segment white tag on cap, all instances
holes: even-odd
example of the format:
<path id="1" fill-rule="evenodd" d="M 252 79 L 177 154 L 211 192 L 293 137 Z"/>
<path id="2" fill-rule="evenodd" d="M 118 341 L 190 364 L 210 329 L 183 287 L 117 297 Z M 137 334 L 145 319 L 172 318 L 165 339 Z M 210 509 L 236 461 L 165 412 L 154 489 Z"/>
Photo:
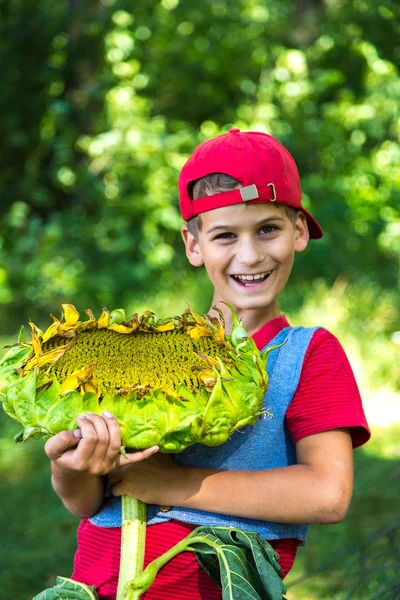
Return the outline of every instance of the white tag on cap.
<path id="1" fill-rule="evenodd" d="M 256 184 L 251 185 L 240 188 L 240 192 L 242 199 L 244 202 L 257 199 L 259 198 L 258 190 Z"/>

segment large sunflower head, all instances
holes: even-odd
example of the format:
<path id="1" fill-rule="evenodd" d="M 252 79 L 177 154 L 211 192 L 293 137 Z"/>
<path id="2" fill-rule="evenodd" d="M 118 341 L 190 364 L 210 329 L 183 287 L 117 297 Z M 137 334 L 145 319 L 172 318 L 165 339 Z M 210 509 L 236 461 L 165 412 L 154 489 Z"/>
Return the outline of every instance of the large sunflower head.
<path id="1" fill-rule="evenodd" d="M 97 320 L 91 310 L 85 311 L 88 318 L 80 321 L 80 314 L 73 305 L 64 304 L 61 319 L 53 316 L 53 323 L 43 332 L 31 322 L 32 339 L 28 343 L 22 339 L 10 348 L 0 363 L 0 399 L 7 414 L 22 424 L 24 428 L 18 439 L 49 437 L 63 430 L 76 429 L 76 416 L 88 411 L 101 415 L 106 410 L 111 411 L 119 421 L 123 445 L 136 449 L 158 445 L 163 452 L 179 452 L 196 442 L 212 446 L 222 444 L 239 427 L 254 423 L 262 413 L 263 399 L 267 384 L 266 361 L 269 349 L 261 356 L 232 309 L 233 328 L 230 335 L 225 334 L 222 313 L 218 311 L 219 319 L 200 315 L 188 310 L 178 317 L 158 318 L 150 310 L 127 319 L 122 308 L 109 312 L 105 307 Z"/>

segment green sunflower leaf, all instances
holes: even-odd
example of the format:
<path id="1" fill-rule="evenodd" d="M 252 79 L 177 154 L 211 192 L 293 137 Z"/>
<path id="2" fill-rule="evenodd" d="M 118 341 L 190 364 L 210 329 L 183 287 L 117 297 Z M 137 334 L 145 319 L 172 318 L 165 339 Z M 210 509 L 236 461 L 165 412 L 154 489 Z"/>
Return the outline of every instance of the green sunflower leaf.
<path id="1" fill-rule="evenodd" d="M 240 529 L 225 527 L 206 527 L 197 528 L 170 550 L 153 561 L 134 581 L 126 584 L 130 590 L 142 594 L 151 586 L 158 572 L 168 561 L 181 552 L 187 550 L 195 552 L 199 563 L 217 585 L 222 588 L 222 594 L 223 600 L 285 600 L 286 588 L 281 579 L 281 571 L 278 561 L 278 555 L 267 541 L 263 540 L 257 532 L 246 532 Z"/>
<path id="2" fill-rule="evenodd" d="M 99 600 L 94 587 L 81 584 L 70 579 L 62 577 L 56 577 L 56 585 L 43 591 L 33 598 L 33 600 Z"/>
<path id="3" fill-rule="evenodd" d="M 283 600 L 286 588 L 281 579 L 281 571 L 278 561 L 278 556 L 269 543 L 262 539 L 257 532 L 247 532 L 239 529 L 220 527 L 202 527 L 197 529 L 196 539 L 200 535 L 205 538 L 204 542 L 193 542 L 189 545 L 195 550 L 197 560 L 214 582 L 222 588 L 223 600 Z"/>

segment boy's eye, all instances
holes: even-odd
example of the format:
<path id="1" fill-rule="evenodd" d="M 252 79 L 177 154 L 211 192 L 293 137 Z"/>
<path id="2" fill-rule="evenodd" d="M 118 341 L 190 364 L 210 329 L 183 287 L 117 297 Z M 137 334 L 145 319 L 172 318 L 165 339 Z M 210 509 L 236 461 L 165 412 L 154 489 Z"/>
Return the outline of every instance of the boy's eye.
<path id="1" fill-rule="evenodd" d="M 277 232 L 277 227 L 272 225 L 266 225 L 262 227 L 261 228 L 259 231 L 260 234 L 267 234 L 274 233 L 276 230 Z"/>
<path id="2" fill-rule="evenodd" d="M 258 231 L 258 235 L 269 235 L 275 233 L 278 229 L 278 227 L 273 225 L 268 224 L 261 227 Z M 228 240 L 233 239 L 237 236 L 234 233 L 226 231 L 215 236 L 214 240 Z"/>
<path id="3" fill-rule="evenodd" d="M 229 232 L 225 232 L 220 234 L 219 234 L 213 239 L 232 239 L 234 236 L 235 235 Z"/>

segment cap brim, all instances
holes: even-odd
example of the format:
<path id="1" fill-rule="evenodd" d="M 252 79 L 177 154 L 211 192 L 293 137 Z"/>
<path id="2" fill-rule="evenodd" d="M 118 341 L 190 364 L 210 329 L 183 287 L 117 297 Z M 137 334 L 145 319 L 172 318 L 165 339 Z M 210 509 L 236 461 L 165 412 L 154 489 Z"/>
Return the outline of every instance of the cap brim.
<path id="1" fill-rule="evenodd" d="M 306 216 L 309 232 L 311 240 L 312 239 L 320 239 L 323 237 L 324 233 L 322 229 L 314 217 L 307 211 L 302 207 L 301 209 L 302 211 Z"/>

